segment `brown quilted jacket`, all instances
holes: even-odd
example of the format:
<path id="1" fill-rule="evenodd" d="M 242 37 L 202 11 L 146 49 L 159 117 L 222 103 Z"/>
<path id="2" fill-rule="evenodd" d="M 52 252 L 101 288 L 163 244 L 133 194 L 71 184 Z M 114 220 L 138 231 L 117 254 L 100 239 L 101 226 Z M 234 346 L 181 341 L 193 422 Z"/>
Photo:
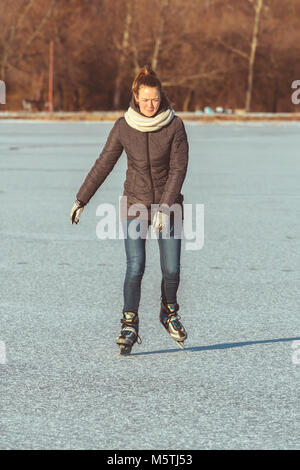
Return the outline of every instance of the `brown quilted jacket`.
<path id="1" fill-rule="evenodd" d="M 124 150 L 127 155 L 127 169 L 124 187 L 123 196 L 127 196 L 127 211 L 132 204 L 144 204 L 148 211 L 148 220 L 151 221 L 151 204 L 159 204 L 158 209 L 166 212 L 164 204 L 170 206 L 174 203 L 179 203 L 183 209 L 183 197 L 181 190 L 186 174 L 188 162 L 188 143 L 185 128 L 181 118 L 175 115 L 170 123 L 157 131 L 147 132 L 141 132 L 128 125 L 124 117 L 117 119 L 109 135 L 103 150 L 86 177 L 76 196 L 78 200 L 85 204 L 88 202 L 110 173 Z M 157 113 L 164 111 L 168 106 L 167 101 L 163 100 Z M 132 96 L 130 106 L 141 114 Z M 126 214 L 125 217 L 132 218 L 138 217 L 138 213 L 134 216 Z"/>

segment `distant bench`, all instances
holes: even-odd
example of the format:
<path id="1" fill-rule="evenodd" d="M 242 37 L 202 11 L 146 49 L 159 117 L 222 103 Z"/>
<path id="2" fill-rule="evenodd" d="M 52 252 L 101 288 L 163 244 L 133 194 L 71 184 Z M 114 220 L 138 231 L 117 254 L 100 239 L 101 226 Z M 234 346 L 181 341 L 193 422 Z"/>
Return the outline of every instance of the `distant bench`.
<path id="1" fill-rule="evenodd" d="M 46 108 L 47 110 L 49 107 L 49 102 L 45 102 L 44 100 L 37 100 L 23 99 L 22 102 L 22 106 L 24 111 L 30 111 L 28 112 L 35 111 L 42 111 Z"/>

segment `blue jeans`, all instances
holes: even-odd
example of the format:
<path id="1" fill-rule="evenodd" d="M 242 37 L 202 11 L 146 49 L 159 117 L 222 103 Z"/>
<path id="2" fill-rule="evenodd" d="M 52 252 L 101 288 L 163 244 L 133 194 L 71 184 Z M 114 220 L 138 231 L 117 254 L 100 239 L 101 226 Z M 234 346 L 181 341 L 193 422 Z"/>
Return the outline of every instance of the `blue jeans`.
<path id="1" fill-rule="evenodd" d="M 123 312 L 128 311 L 138 313 L 141 294 L 141 283 L 145 268 L 146 254 L 145 250 L 146 240 L 145 236 L 134 239 L 128 234 L 128 228 L 134 219 L 128 219 L 123 222 L 123 230 L 126 235 L 124 240 L 127 262 L 126 274 L 123 288 L 124 300 Z M 170 238 L 163 238 L 162 233 L 158 232 L 158 242 L 160 253 L 160 262 L 162 275 L 161 286 L 161 296 L 164 301 L 168 303 L 175 303 L 177 300 L 177 292 L 180 280 L 180 265 L 181 243 L 181 238 L 174 238 L 174 223 L 170 222 Z M 143 222 L 141 227 L 141 223 L 136 221 L 136 230 L 143 232 L 146 236 L 150 222 Z"/>

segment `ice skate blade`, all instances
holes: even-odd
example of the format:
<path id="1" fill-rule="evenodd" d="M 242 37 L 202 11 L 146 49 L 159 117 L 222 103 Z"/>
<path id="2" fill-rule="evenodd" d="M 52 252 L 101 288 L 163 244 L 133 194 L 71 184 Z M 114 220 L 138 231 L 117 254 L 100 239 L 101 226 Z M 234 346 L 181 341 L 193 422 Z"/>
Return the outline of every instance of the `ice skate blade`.
<path id="1" fill-rule="evenodd" d="M 120 355 L 125 356 L 126 356 L 130 355 L 132 347 L 130 346 L 120 345 Z"/>
<path id="2" fill-rule="evenodd" d="M 178 346 L 182 349 L 184 349 L 185 348 L 184 343 L 183 341 L 177 341 Z"/>

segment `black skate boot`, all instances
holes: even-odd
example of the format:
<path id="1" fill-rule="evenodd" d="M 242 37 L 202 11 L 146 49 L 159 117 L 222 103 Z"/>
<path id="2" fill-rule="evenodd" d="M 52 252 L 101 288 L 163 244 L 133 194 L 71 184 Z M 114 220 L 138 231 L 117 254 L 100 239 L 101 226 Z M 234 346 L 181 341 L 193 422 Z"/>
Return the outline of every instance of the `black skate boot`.
<path id="1" fill-rule="evenodd" d="M 138 335 L 139 321 L 138 314 L 131 312 L 123 312 L 123 318 L 119 321 L 121 321 L 122 327 L 119 335 L 116 341 L 120 348 L 120 355 L 130 355 L 132 347 L 136 342 L 139 344 L 141 343 L 141 339 Z"/>
<path id="2" fill-rule="evenodd" d="M 184 342 L 187 338 L 187 334 L 181 322 L 179 321 L 180 317 L 177 313 L 179 306 L 176 302 L 173 304 L 168 303 L 162 299 L 161 300 L 160 321 L 164 327 L 170 335 L 177 343 L 184 350 Z"/>

